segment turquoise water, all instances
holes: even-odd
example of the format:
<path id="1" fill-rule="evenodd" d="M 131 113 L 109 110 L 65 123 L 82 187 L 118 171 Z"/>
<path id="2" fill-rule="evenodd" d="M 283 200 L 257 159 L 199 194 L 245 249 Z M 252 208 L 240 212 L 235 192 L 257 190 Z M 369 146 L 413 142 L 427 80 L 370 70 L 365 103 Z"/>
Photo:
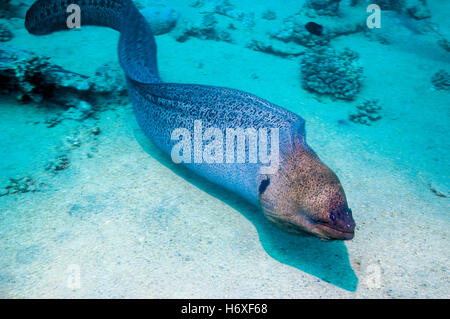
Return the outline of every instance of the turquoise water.
<path id="1" fill-rule="evenodd" d="M 25 12 L 33 1 L 13 0 L 0 13 L 2 31 L 1 51 L 15 53 L 30 72 L 37 73 L 23 51 L 39 57 L 49 57 L 48 62 L 70 72 L 68 85 L 49 86 L 53 69 L 41 66 L 44 78 L 29 78 L 7 71 L 21 68 L 0 54 L 2 93 L 0 100 L 0 257 L 0 296 L 6 298 L 34 297 L 217 298 L 375 298 L 449 298 L 449 151 L 448 128 L 449 121 L 450 23 L 445 14 L 450 8 L 446 1 L 406 1 L 399 7 L 388 5 L 398 1 L 380 1 L 381 28 L 367 28 L 367 1 L 341 1 L 338 9 L 332 3 L 318 9 L 323 1 L 273 1 L 262 4 L 256 1 L 180 1 L 134 1 L 140 9 L 144 9 L 157 34 L 159 75 L 167 82 L 215 85 L 244 90 L 280 105 L 305 119 L 308 144 L 340 178 L 357 226 L 352 241 L 322 241 L 315 237 L 285 233 L 266 220 L 261 211 L 238 196 L 180 167 L 148 140 L 136 122 L 117 57 L 118 32 L 106 28 L 82 26 L 80 30 L 37 37 L 29 34 L 24 27 Z M 322 26 L 307 30 L 308 21 Z M 319 81 L 319 72 L 327 72 Z"/>

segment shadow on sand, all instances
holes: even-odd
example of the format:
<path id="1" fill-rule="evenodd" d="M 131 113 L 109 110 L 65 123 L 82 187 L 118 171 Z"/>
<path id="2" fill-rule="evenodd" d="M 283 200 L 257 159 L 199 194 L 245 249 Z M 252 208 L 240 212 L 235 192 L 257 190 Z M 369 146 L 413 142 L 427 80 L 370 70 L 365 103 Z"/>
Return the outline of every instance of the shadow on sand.
<path id="1" fill-rule="evenodd" d="M 180 165 L 174 164 L 169 157 L 160 150 L 136 126 L 134 134 L 138 142 L 148 154 L 178 175 L 202 190 L 226 203 L 247 218 L 257 229 L 262 246 L 271 257 L 280 262 L 291 266 L 348 291 L 356 291 L 358 279 L 350 265 L 347 249 L 343 241 L 322 241 L 314 237 L 306 235 L 302 236 L 287 233 L 272 225 L 263 215 L 259 208 L 252 205 L 245 200 L 220 186 L 212 183 Z"/>

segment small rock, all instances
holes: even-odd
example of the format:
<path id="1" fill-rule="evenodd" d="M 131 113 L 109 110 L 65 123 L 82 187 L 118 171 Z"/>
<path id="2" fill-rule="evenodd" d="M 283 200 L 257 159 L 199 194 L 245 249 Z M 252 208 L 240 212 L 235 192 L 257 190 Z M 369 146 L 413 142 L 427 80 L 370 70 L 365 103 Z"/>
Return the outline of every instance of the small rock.
<path id="1" fill-rule="evenodd" d="M 263 12 L 262 17 L 263 19 L 270 20 L 275 20 L 277 17 L 275 12 L 271 10 L 267 10 Z"/>
<path id="2" fill-rule="evenodd" d="M 414 5 L 406 9 L 407 13 L 412 17 L 418 20 L 426 19 L 431 17 L 431 13 L 430 11 L 426 5 L 425 1 L 419 1 Z"/>
<path id="3" fill-rule="evenodd" d="M 117 95 L 121 95 L 126 92 L 126 88 L 127 86 L 125 78 L 122 71 L 118 65 L 112 64 L 105 64 L 96 69 L 95 75 L 88 79 L 89 85 L 93 91 L 101 93 L 107 93 Z"/>
<path id="4" fill-rule="evenodd" d="M 434 87 L 438 90 L 450 90 L 450 74 L 444 70 L 442 69 L 433 75 L 431 81 Z"/>
<path id="5" fill-rule="evenodd" d="M 155 35 L 159 35 L 167 33 L 171 31 L 176 25 L 180 15 L 177 11 L 173 9 L 168 7 L 160 9 L 158 8 L 152 8 L 151 7 L 140 10 L 140 12 L 146 19 L 149 23 L 151 27 L 152 33 Z"/>
<path id="6" fill-rule="evenodd" d="M 49 170 L 55 172 L 55 173 L 59 171 L 64 170 L 68 168 L 70 164 L 70 162 L 69 158 L 65 155 L 64 154 L 56 157 L 56 158 L 46 165 L 46 170 Z"/>
<path id="7" fill-rule="evenodd" d="M 60 122 L 64 119 L 58 116 L 54 116 L 56 117 L 52 117 L 45 120 L 45 125 L 46 123 L 47 128 L 51 128 L 54 127 L 60 123 Z"/>
<path id="8" fill-rule="evenodd" d="M 62 116 L 65 119 L 70 119 L 78 121 L 83 121 L 91 116 L 94 112 L 92 105 L 85 101 L 79 101 L 75 106 L 68 109 Z"/>
<path id="9" fill-rule="evenodd" d="M 177 42 L 184 42 L 192 37 L 198 38 L 204 40 L 211 40 L 228 42 L 232 42 L 231 34 L 227 31 L 223 29 L 219 29 L 217 26 L 218 22 L 215 13 L 209 13 L 204 15 L 202 20 L 200 24 L 194 25 L 188 22 L 184 22 L 179 28 L 177 28 L 173 35 Z"/>
<path id="10" fill-rule="evenodd" d="M 101 129 L 98 127 L 94 127 L 96 128 L 93 128 L 91 132 L 92 132 L 93 135 L 99 135 L 101 133 Z"/>
<path id="11" fill-rule="evenodd" d="M 444 38 L 443 38 L 438 41 L 438 45 L 442 47 L 442 48 L 448 52 L 450 52 L 450 41 L 449 41 Z"/>
<path id="12" fill-rule="evenodd" d="M 199 8 L 204 6 L 204 1 L 202 0 L 196 0 L 192 1 L 189 5 L 190 7 Z"/>
<path id="13" fill-rule="evenodd" d="M 69 136 L 67 138 L 66 136 L 66 141 L 74 147 L 80 147 L 81 145 L 81 141 L 79 140 L 80 139 L 75 137 Z"/>
<path id="14" fill-rule="evenodd" d="M 314 9 L 317 14 L 320 15 L 324 15 L 335 16 L 339 14 L 339 8 L 340 0 L 308 0 L 306 4 L 307 7 Z"/>
<path id="15" fill-rule="evenodd" d="M 13 37 L 13 33 L 3 25 L 0 25 L 0 42 L 5 42 L 10 41 Z"/>

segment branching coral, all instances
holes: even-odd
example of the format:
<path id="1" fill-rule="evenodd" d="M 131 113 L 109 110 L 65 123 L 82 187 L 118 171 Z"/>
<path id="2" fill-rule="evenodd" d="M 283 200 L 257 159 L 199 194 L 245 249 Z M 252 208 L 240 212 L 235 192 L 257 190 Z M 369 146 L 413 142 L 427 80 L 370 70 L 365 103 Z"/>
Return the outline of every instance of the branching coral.
<path id="1" fill-rule="evenodd" d="M 309 91 L 323 95 L 329 95 L 335 98 L 340 99 L 352 100 L 360 90 L 362 75 L 362 68 L 358 65 L 357 61 L 359 57 L 357 53 L 347 48 L 343 51 L 339 53 L 330 48 L 317 48 L 305 53 L 301 63 L 302 83 L 303 88 Z"/>
<path id="2" fill-rule="evenodd" d="M 367 100 L 362 103 L 358 105 L 356 113 L 351 113 L 349 116 L 350 121 L 361 124 L 369 125 L 373 122 L 381 119 L 381 115 L 379 113 L 382 108 L 378 103 L 378 100 Z"/>

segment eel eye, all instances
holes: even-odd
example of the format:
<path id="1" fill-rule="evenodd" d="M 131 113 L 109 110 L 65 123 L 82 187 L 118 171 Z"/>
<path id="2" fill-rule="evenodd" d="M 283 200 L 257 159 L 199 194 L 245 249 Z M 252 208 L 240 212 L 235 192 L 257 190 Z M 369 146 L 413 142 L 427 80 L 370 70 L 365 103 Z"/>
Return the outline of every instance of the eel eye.
<path id="1" fill-rule="evenodd" d="M 269 185 L 270 183 L 270 178 L 267 178 L 263 180 L 262 181 L 260 184 L 258 191 L 261 196 L 265 191 Z"/>

